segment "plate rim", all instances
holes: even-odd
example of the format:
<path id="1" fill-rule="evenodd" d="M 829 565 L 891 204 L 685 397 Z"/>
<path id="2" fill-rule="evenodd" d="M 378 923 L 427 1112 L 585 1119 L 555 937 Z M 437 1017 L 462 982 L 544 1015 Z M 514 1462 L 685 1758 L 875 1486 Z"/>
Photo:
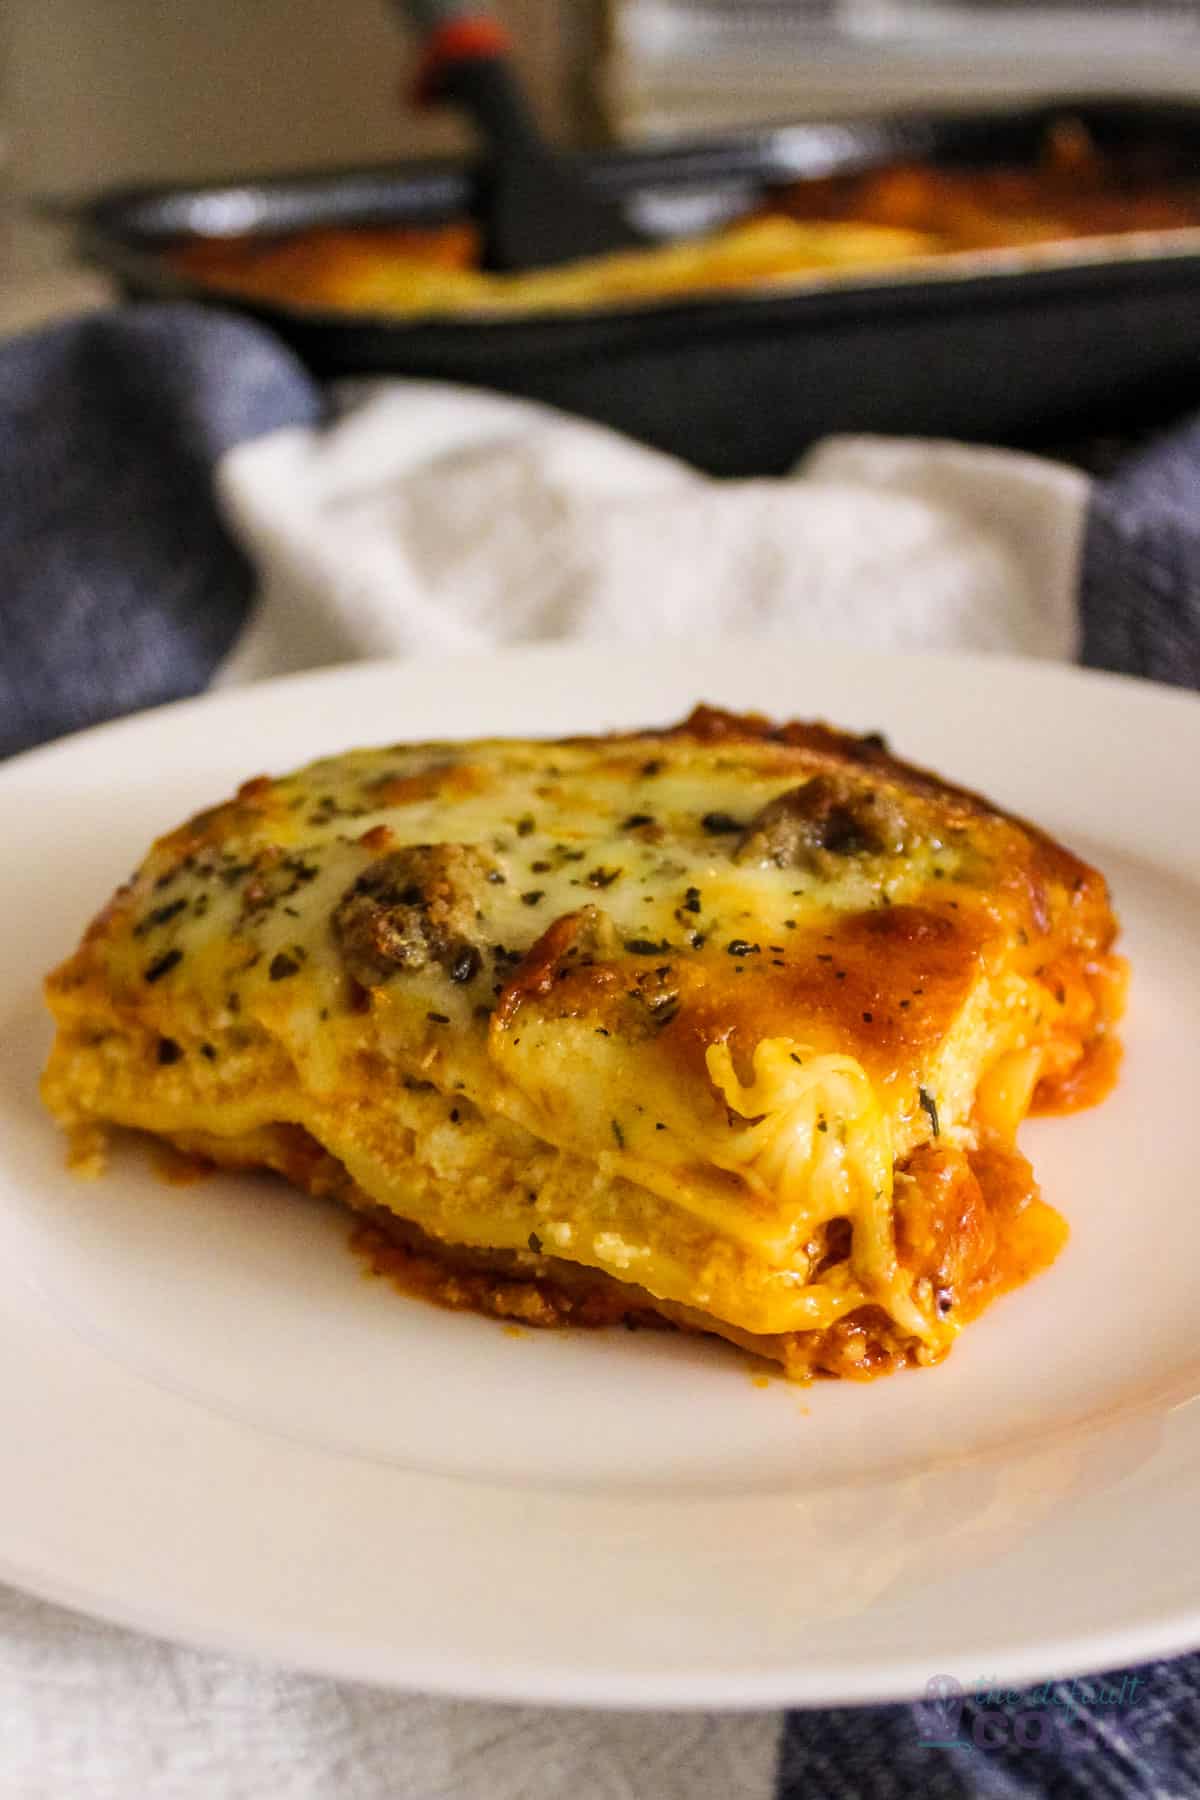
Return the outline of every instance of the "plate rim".
<path id="1" fill-rule="evenodd" d="M 13 776 L 91 742 L 111 739 L 199 711 L 241 707 L 249 696 L 314 689 L 356 679 L 371 680 L 426 671 L 493 668 L 497 662 L 609 661 L 628 656 L 638 645 L 606 640 L 556 640 L 407 656 L 349 659 L 315 668 L 290 671 L 247 682 L 221 680 L 220 670 L 209 688 L 89 725 L 27 748 L 0 762 L 0 790 Z M 890 664 L 980 672 L 994 671 L 1142 697 L 1140 702 L 1200 712 L 1200 691 L 1121 671 L 1015 653 L 954 648 L 878 650 L 798 636 L 786 640 L 789 650 L 834 662 L 854 660 L 880 667 Z M 754 655 L 773 647 L 770 640 L 746 634 L 724 634 L 707 642 L 701 651 L 686 643 L 671 643 L 668 649 L 690 660 L 700 657 Z"/>

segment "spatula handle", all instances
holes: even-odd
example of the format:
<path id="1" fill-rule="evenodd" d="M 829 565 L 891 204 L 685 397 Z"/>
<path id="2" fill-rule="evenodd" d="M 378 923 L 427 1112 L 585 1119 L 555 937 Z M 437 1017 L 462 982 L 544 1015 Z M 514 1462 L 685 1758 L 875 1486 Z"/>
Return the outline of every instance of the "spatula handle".
<path id="1" fill-rule="evenodd" d="M 425 105 L 449 93 L 454 83 L 449 79 L 459 67 L 471 63 L 504 61 L 512 48 L 508 30 L 481 0 L 401 0 L 401 7 L 422 41 L 422 56 L 416 82 L 416 98 Z"/>
<path id="2" fill-rule="evenodd" d="M 415 84 L 415 98 L 423 105 L 447 99 L 465 108 L 495 152 L 510 153 L 520 144 L 530 151 L 542 148 L 541 134 L 509 59 L 512 43 L 505 25 L 478 0 L 403 0 L 403 9 L 425 38 Z"/>

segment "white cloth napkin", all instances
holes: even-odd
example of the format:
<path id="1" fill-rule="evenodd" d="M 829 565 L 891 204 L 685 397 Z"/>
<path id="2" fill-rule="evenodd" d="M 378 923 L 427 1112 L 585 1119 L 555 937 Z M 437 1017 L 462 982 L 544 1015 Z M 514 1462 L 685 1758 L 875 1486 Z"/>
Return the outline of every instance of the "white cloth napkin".
<path id="1" fill-rule="evenodd" d="M 234 448 L 217 471 L 217 490 L 228 522 L 259 568 L 263 594 L 255 616 L 224 667 L 223 679 L 240 680 L 363 657 L 454 651 L 550 639 L 684 639 L 697 643 L 730 631 L 896 647 L 957 647 L 1070 659 L 1077 647 L 1077 571 L 1089 481 L 1073 470 L 1035 458 L 945 444 L 842 438 L 816 448 L 786 480 L 717 481 L 605 429 L 528 403 L 434 384 L 392 383 L 345 389 L 344 411 L 333 427 L 285 429 Z"/>
<path id="2" fill-rule="evenodd" d="M 717 482 L 602 429 L 525 404 L 437 385 L 392 383 L 345 388 L 333 426 L 282 430 L 231 450 L 216 474 L 224 515 L 259 571 L 261 601 L 220 676 L 228 682 L 355 658 L 464 649 L 543 639 L 706 639 L 728 632 L 902 647 L 956 646 L 1068 659 L 1078 648 L 1077 577 L 1088 485 L 1084 477 L 1038 459 L 947 445 L 845 438 L 817 448 L 784 480 Z M 517 1800 L 771 1800 L 781 1715 L 624 1714 L 513 1708 L 395 1695 L 167 1645 L 0 1590 L 0 1797 L 39 1800 Z"/>

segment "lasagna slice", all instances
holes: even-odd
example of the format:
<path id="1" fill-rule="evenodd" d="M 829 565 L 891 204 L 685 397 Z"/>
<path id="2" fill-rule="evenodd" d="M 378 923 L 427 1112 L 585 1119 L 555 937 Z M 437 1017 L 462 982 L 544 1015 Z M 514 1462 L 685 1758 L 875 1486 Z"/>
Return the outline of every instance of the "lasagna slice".
<path id="1" fill-rule="evenodd" d="M 1039 831 L 890 756 L 881 739 L 700 709 L 675 729 L 570 740 L 403 744 L 326 759 L 283 778 L 260 777 L 159 841 L 47 984 L 58 1033 L 42 1085 L 51 1112 L 84 1139 L 111 1125 L 136 1128 L 219 1165 L 268 1168 L 357 1210 L 374 1257 L 427 1297 L 534 1324 L 656 1322 L 717 1333 L 805 1378 L 816 1372 L 859 1378 L 939 1359 L 987 1301 L 1050 1263 L 1067 1235 L 1014 1142 L 1024 1115 L 1097 1099 L 1115 1070 L 1124 974 L 1104 879 Z"/>

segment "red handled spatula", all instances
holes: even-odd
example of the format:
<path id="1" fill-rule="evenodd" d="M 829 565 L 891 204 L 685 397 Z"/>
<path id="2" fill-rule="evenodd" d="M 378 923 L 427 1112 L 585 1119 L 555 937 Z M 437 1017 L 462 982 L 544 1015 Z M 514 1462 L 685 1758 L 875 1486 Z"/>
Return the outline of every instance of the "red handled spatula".
<path id="1" fill-rule="evenodd" d="M 401 0 L 402 9 L 424 38 L 424 56 L 418 81 L 418 98 L 425 102 L 447 101 L 463 108 L 475 121 L 489 153 L 482 174 L 480 209 L 486 265 L 499 271 L 538 268 L 634 247 L 645 242 L 614 204 L 598 193 L 579 171 L 544 139 L 509 58 L 510 40 L 503 23 L 467 0 Z"/>

